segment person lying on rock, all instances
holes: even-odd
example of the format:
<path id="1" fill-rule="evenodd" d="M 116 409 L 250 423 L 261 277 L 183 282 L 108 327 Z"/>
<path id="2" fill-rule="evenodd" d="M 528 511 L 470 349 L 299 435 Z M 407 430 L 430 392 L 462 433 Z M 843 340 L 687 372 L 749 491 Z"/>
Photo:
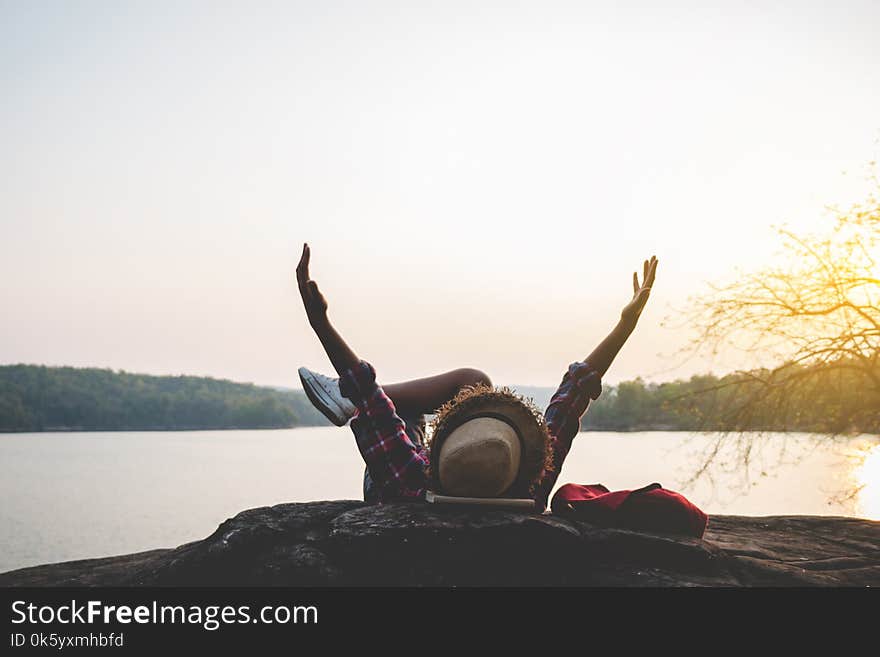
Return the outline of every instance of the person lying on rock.
<path id="1" fill-rule="evenodd" d="M 658 261 L 656 256 L 644 261 L 642 280 L 633 272 L 633 294 L 612 331 L 584 360 L 571 363 L 543 415 L 530 401 L 505 388 L 494 388 L 487 374 L 475 369 L 458 369 L 431 377 L 385 386 L 377 385 L 374 367 L 358 357 L 328 320 L 328 303 L 309 274 L 310 249 L 305 243 L 297 270 L 297 281 L 308 320 L 340 378 L 330 378 L 301 367 L 299 373 L 305 392 L 312 403 L 338 427 L 349 422 L 365 464 L 364 497 L 368 503 L 423 499 L 429 491 L 452 497 L 530 499 L 543 511 L 589 403 L 600 395 L 602 378 L 636 325 L 654 284 Z M 430 443 L 426 439 L 425 414 L 434 413 Z"/>

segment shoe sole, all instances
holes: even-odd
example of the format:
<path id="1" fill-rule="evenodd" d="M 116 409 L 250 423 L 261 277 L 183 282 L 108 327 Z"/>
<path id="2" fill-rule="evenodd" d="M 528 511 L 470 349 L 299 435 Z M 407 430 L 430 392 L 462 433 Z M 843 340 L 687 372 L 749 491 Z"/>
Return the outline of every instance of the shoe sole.
<path id="1" fill-rule="evenodd" d="M 298 373 L 305 393 L 310 402 L 329 420 L 336 426 L 341 426 L 345 425 L 348 419 L 341 407 L 330 397 L 326 393 L 321 386 L 315 383 L 301 368 Z"/>

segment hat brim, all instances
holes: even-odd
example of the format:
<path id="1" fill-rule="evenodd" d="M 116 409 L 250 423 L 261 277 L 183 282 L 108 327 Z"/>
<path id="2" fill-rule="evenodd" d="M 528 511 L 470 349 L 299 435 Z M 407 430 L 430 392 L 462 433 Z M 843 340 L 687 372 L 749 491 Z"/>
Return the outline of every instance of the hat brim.
<path id="1" fill-rule="evenodd" d="M 503 496 L 512 497 L 532 495 L 537 485 L 548 470 L 552 468 L 552 455 L 550 449 L 550 439 L 542 412 L 535 405 L 531 399 L 518 395 L 508 388 L 494 388 L 483 385 L 464 387 L 457 395 L 438 410 L 431 423 L 431 484 L 439 489 L 438 461 L 443 442 L 452 431 L 470 419 L 492 415 L 501 415 L 515 428 L 522 442 L 520 466 L 516 478 Z"/>

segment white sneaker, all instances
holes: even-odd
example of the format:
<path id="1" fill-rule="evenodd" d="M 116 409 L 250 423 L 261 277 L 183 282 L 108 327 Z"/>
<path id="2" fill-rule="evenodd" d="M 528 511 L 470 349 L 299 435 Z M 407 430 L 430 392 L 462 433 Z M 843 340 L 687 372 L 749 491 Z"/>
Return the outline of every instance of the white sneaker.
<path id="1" fill-rule="evenodd" d="M 356 408 L 351 401 L 341 395 L 339 384 L 339 379 L 328 377 L 301 366 L 298 371 L 305 393 L 312 404 L 326 417 L 337 426 L 344 426 L 356 413 Z"/>

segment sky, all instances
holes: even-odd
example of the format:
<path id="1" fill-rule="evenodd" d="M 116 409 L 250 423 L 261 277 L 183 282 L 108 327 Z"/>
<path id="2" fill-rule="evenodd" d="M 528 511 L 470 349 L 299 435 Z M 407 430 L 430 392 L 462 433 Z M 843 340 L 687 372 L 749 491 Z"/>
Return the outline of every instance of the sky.
<path id="1" fill-rule="evenodd" d="M 312 275 L 329 299 L 331 319 L 360 356 L 375 364 L 381 381 L 399 380 L 464 366 L 482 368 L 498 383 L 553 385 L 571 361 L 583 358 L 613 326 L 631 295 L 631 272 L 653 253 L 660 259 L 656 284 L 638 328 L 607 375 L 609 383 L 636 377 L 663 380 L 738 367 L 735 355 L 685 361 L 674 355 L 691 335 L 675 318 L 690 294 L 769 262 L 778 248 L 772 225 L 819 231 L 830 219 L 825 207 L 864 199 L 864 165 L 877 157 L 880 129 L 880 3 L 872 2 L 444 2 L 0 2 L 0 363 L 94 366 L 158 374 L 195 374 L 297 388 L 300 364 L 329 373 L 330 367 L 302 312 L 293 274 L 304 240 L 312 247 Z"/>

